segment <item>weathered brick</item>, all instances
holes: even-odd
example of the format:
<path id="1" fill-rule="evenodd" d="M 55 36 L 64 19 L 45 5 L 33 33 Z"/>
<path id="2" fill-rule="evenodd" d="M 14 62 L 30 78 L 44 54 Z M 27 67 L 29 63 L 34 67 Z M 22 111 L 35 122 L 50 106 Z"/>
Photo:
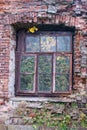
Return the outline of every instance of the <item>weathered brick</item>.
<path id="1" fill-rule="evenodd" d="M 12 88 L 14 88 L 15 76 L 15 53 L 14 55 L 16 45 L 16 31 L 13 30 L 16 30 L 12 28 L 13 26 L 11 25 L 15 24 L 19 29 L 24 27 L 28 22 L 28 25 L 33 23 L 36 24 L 43 24 L 41 23 L 48 24 L 55 24 L 60 25 L 60 24 L 64 26 L 73 27 L 75 28 L 75 30 L 73 42 L 73 68 L 74 66 L 73 73 L 73 81 L 74 83 L 73 88 L 77 88 L 76 93 L 83 91 L 84 87 L 84 85 L 82 81 L 86 80 L 86 76 L 85 78 L 82 78 L 82 76 L 87 74 L 87 27 L 87 16 L 83 17 L 87 12 L 87 4 L 86 0 L 82 0 L 83 5 L 82 6 L 82 10 L 81 8 L 82 14 L 79 16 L 78 17 L 75 13 L 75 4 L 69 4 L 73 2 L 73 0 L 63 0 L 59 1 L 55 0 L 41 0 L 43 1 L 35 0 L 7 0 L 0 0 L 0 97 L 4 97 L 4 96 L 8 98 L 9 90 L 9 86 Z M 87 83 L 85 83 L 85 88 L 87 84 Z M 21 25 L 18 24 L 22 23 L 21 24 Z M 14 44 L 15 42 L 15 45 L 12 44 Z M 1 101 L 2 103 L 2 98 Z"/>

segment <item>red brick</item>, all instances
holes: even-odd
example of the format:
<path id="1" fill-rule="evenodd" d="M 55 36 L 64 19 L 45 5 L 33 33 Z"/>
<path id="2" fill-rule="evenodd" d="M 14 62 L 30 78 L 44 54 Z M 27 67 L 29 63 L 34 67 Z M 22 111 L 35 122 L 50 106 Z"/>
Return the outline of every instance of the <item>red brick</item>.
<path id="1" fill-rule="evenodd" d="M 0 97 L 4 95 L 8 97 L 8 89 L 9 71 L 9 66 L 10 54 L 10 50 L 11 38 L 14 39 L 14 36 L 12 36 L 11 28 L 12 24 L 18 23 L 18 22 L 22 23 L 22 22 L 26 23 L 28 22 L 30 23 L 35 22 L 35 24 L 42 24 L 43 21 L 45 25 L 46 24 L 63 24 L 66 26 L 71 27 L 75 27 L 76 30 L 73 43 L 74 47 L 74 57 L 73 55 L 74 62 L 74 66 L 75 70 L 79 70 L 79 74 L 74 72 L 74 80 L 75 82 L 74 87 L 77 88 L 75 87 L 79 88 L 80 84 L 79 80 L 80 81 L 82 80 L 81 76 L 83 73 L 87 73 L 85 67 L 84 70 L 81 66 L 81 60 L 83 53 L 81 53 L 81 44 L 84 46 L 85 43 L 84 40 L 85 39 L 87 43 L 87 36 L 85 37 L 82 36 L 82 33 L 80 34 L 80 31 L 83 32 L 87 32 L 87 19 L 80 16 L 78 17 L 73 14 L 74 12 L 73 8 L 70 8 L 68 11 L 68 7 L 66 10 L 66 6 L 61 3 L 60 8 L 56 14 L 48 14 L 48 6 L 45 2 L 37 0 L 0 0 L 0 87 L 3 88 L 3 91 L 2 93 L 2 89 L 1 89 L 0 93 Z M 71 0 L 66 0 L 66 2 L 69 2 L 69 6 Z M 78 31 L 79 33 L 77 33 Z M 78 93 L 78 90 L 77 91 Z"/>

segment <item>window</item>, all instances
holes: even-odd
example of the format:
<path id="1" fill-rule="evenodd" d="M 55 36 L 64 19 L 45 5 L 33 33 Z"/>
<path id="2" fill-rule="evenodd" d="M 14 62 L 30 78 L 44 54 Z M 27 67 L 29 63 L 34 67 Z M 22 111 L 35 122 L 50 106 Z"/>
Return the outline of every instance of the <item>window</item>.
<path id="1" fill-rule="evenodd" d="M 72 88 L 72 34 L 71 32 L 67 32 L 49 31 L 41 31 L 34 34 L 26 33 L 22 31 L 18 33 L 18 40 L 17 44 L 18 44 L 16 52 L 16 95 L 25 95 L 32 96 L 30 95 L 37 96 L 56 96 L 62 93 L 67 94 L 65 93 L 70 93 Z"/>

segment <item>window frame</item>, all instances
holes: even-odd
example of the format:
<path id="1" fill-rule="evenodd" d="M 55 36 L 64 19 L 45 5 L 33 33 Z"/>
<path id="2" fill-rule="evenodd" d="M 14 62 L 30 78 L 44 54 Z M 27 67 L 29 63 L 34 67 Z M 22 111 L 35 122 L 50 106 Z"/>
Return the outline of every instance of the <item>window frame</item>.
<path id="1" fill-rule="evenodd" d="M 65 36 L 67 34 L 68 34 L 67 36 L 70 36 L 71 41 L 70 39 L 71 51 L 69 52 L 43 52 L 26 52 L 25 39 L 26 35 L 32 36 L 39 35 L 39 39 L 40 37 L 40 32 L 36 34 L 30 34 L 26 32 L 23 30 L 22 30 L 18 32 L 17 37 L 18 35 L 17 40 L 17 45 L 15 57 L 16 65 L 15 80 L 15 92 L 16 96 L 44 96 L 51 97 L 49 96 L 53 97 L 61 95 L 59 94 L 64 95 L 66 95 L 71 93 L 72 91 L 72 44 L 73 46 L 72 41 L 72 34 L 73 33 L 69 32 L 68 33 L 64 31 L 62 34 L 64 33 L 65 34 L 61 36 Z M 52 80 L 52 84 L 51 89 L 52 89 L 50 93 L 39 92 L 39 91 L 37 92 L 38 89 L 36 88 L 38 88 L 37 83 L 38 75 L 37 77 L 38 71 L 37 67 L 38 65 L 38 56 L 41 55 L 46 55 L 44 54 L 52 55 L 52 75 L 51 73 L 52 77 L 51 76 Z M 69 82 L 70 81 L 69 91 L 63 92 L 56 92 L 54 91 L 55 81 L 55 69 L 56 63 L 55 65 L 56 59 L 55 61 L 56 55 L 67 56 L 71 57 L 70 58 L 70 72 L 69 74 L 70 78 Z M 28 56 L 30 55 L 35 56 L 35 72 L 36 74 L 34 76 L 34 91 L 28 92 L 25 91 L 27 90 L 21 91 L 20 88 L 20 69 L 21 57 L 24 56 Z M 56 34 L 53 36 L 57 35 L 61 35 L 59 34 L 62 33 L 57 31 L 58 34 L 55 33 L 57 32 L 53 33 Z M 46 30 L 45 33 L 46 31 L 48 35 L 48 33 Z"/>

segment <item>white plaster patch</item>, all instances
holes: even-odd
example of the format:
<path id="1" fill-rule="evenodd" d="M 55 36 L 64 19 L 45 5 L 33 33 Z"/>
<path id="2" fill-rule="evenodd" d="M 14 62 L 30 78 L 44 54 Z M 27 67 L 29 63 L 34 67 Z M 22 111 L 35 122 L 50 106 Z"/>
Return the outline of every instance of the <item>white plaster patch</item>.
<path id="1" fill-rule="evenodd" d="M 15 40 L 11 40 L 10 45 L 10 55 L 9 68 L 9 82 L 8 86 L 9 90 L 9 97 L 13 97 L 15 95 L 14 91 L 15 93 L 14 89 L 15 81 L 15 49 L 16 41 Z"/>

